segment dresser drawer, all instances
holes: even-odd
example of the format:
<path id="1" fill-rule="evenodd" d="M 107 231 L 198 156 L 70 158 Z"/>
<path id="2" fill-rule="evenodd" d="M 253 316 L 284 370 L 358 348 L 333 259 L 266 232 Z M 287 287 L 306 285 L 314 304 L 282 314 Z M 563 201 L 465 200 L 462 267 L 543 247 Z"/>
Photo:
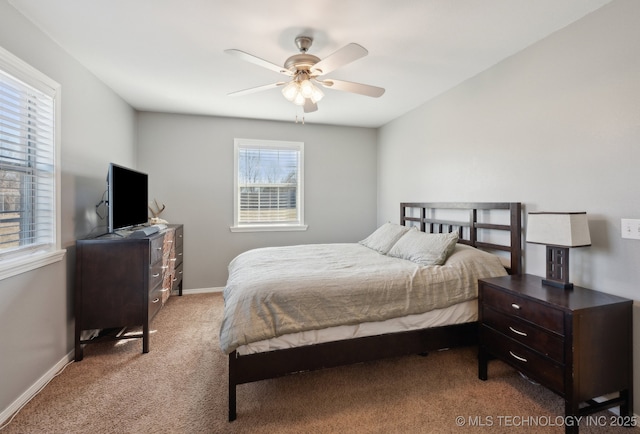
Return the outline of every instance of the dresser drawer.
<path id="1" fill-rule="evenodd" d="M 501 313 L 487 306 L 484 306 L 483 313 L 483 323 L 506 336 L 511 338 L 560 363 L 564 363 L 564 339 L 558 335 L 539 328 L 526 321 L 522 321 L 517 317 Z"/>
<path id="2" fill-rule="evenodd" d="M 157 313 L 163 305 L 162 300 L 162 296 L 163 292 L 161 286 L 157 287 L 157 288 L 150 292 L 149 296 L 148 307 L 148 320 L 150 321 Z"/>
<path id="3" fill-rule="evenodd" d="M 480 328 L 480 335 L 482 344 L 487 348 L 489 352 L 504 361 L 508 363 L 531 378 L 563 396 L 564 396 L 564 365 L 556 363 L 549 359 L 542 356 L 516 341 L 505 336 L 488 327 L 483 324 Z"/>
<path id="4" fill-rule="evenodd" d="M 176 228 L 175 233 L 175 242 L 176 246 L 181 246 L 183 245 L 184 231 L 184 227 L 182 226 L 180 226 Z"/>
<path id="5" fill-rule="evenodd" d="M 149 268 L 149 291 L 151 291 L 163 282 L 163 266 L 162 262 L 157 262 Z"/>
<path id="6" fill-rule="evenodd" d="M 181 262 L 181 264 L 177 266 L 174 272 L 171 288 L 172 291 L 178 290 L 183 278 L 183 265 Z"/>
<path id="7" fill-rule="evenodd" d="M 514 316 L 533 323 L 541 327 L 564 336 L 564 314 L 562 310 L 555 309 L 535 301 L 520 297 L 514 294 L 503 292 L 485 284 L 482 290 L 482 304 L 511 316 Z"/>
<path id="8" fill-rule="evenodd" d="M 177 267 L 178 265 L 183 263 L 184 249 L 184 247 L 181 243 L 180 245 L 176 245 L 175 250 L 175 266 Z"/>
<path id="9" fill-rule="evenodd" d="M 150 264 L 154 264 L 162 260 L 163 256 L 163 252 L 164 242 L 165 238 L 163 234 L 155 237 L 150 240 Z"/>

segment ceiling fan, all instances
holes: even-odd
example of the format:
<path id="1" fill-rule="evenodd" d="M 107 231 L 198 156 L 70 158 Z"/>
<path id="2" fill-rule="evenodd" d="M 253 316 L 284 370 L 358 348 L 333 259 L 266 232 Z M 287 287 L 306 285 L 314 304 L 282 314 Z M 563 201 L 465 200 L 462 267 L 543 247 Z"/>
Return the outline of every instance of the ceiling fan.
<path id="1" fill-rule="evenodd" d="M 312 44 L 313 38 L 306 36 L 299 36 L 294 40 L 300 52 L 290 57 L 285 61 L 284 66 L 280 66 L 240 50 L 227 48 L 226 53 L 271 70 L 290 77 L 289 81 L 283 81 L 230 93 L 229 96 L 240 96 L 283 86 L 282 93 L 287 99 L 295 104 L 303 107 L 306 114 L 318 110 L 317 103 L 324 95 L 322 91 L 315 83 L 327 88 L 373 97 L 379 97 L 386 92 L 384 88 L 341 80 L 319 78 L 339 68 L 367 55 L 368 51 L 363 47 L 355 43 L 348 44 L 322 60 L 315 56 L 307 53 Z"/>

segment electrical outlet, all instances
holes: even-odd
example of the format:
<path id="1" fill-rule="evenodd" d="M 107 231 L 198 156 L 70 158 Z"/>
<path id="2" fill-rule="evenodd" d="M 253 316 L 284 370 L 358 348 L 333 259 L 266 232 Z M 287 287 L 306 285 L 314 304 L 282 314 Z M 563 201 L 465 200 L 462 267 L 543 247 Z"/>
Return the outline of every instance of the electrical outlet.
<path id="1" fill-rule="evenodd" d="M 621 237 L 629 239 L 636 239 L 640 240 L 640 219 L 625 219 L 624 217 L 621 221 Z"/>

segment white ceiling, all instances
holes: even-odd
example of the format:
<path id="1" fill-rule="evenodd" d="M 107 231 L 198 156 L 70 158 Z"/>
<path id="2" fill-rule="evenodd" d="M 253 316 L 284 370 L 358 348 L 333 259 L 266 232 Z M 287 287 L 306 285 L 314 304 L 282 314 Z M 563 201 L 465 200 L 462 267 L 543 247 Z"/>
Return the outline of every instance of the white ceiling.
<path id="1" fill-rule="evenodd" d="M 229 97 L 227 93 L 280 81 L 287 77 L 223 53 L 226 48 L 239 49 L 280 65 L 290 56 L 298 52 L 293 40 L 299 35 L 313 36 L 314 40 L 310 53 L 323 58 L 353 41 L 368 49 L 369 55 L 322 77 L 360 82 L 386 88 L 386 93 L 379 99 L 327 89 L 317 112 L 305 115 L 305 122 L 372 127 L 381 126 L 611 1 L 603 0 L 319 0 L 311 1 L 267 0 L 9 0 L 9 2 L 137 110 L 292 121 L 302 114 L 301 109 L 284 99 L 278 88 L 239 97 Z"/>

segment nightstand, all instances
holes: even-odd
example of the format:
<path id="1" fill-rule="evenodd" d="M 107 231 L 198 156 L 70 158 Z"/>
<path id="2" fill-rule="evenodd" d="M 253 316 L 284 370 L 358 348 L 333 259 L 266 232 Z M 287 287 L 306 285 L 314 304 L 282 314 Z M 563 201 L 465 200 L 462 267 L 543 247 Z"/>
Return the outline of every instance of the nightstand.
<path id="1" fill-rule="evenodd" d="M 540 277 L 529 275 L 513 275 L 479 280 L 479 378 L 486 381 L 489 357 L 498 358 L 565 399 L 565 420 L 578 421 L 578 417 L 620 405 L 620 418 L 633 422 L 632 327 L 632 300 L 576 286 L 571 291 L 543 285 Z M 566 433 L 578 433 L 578 427 L 566 422 Z M 597 403 L 594 398 L 616 393 L 616 397 Z"/>

